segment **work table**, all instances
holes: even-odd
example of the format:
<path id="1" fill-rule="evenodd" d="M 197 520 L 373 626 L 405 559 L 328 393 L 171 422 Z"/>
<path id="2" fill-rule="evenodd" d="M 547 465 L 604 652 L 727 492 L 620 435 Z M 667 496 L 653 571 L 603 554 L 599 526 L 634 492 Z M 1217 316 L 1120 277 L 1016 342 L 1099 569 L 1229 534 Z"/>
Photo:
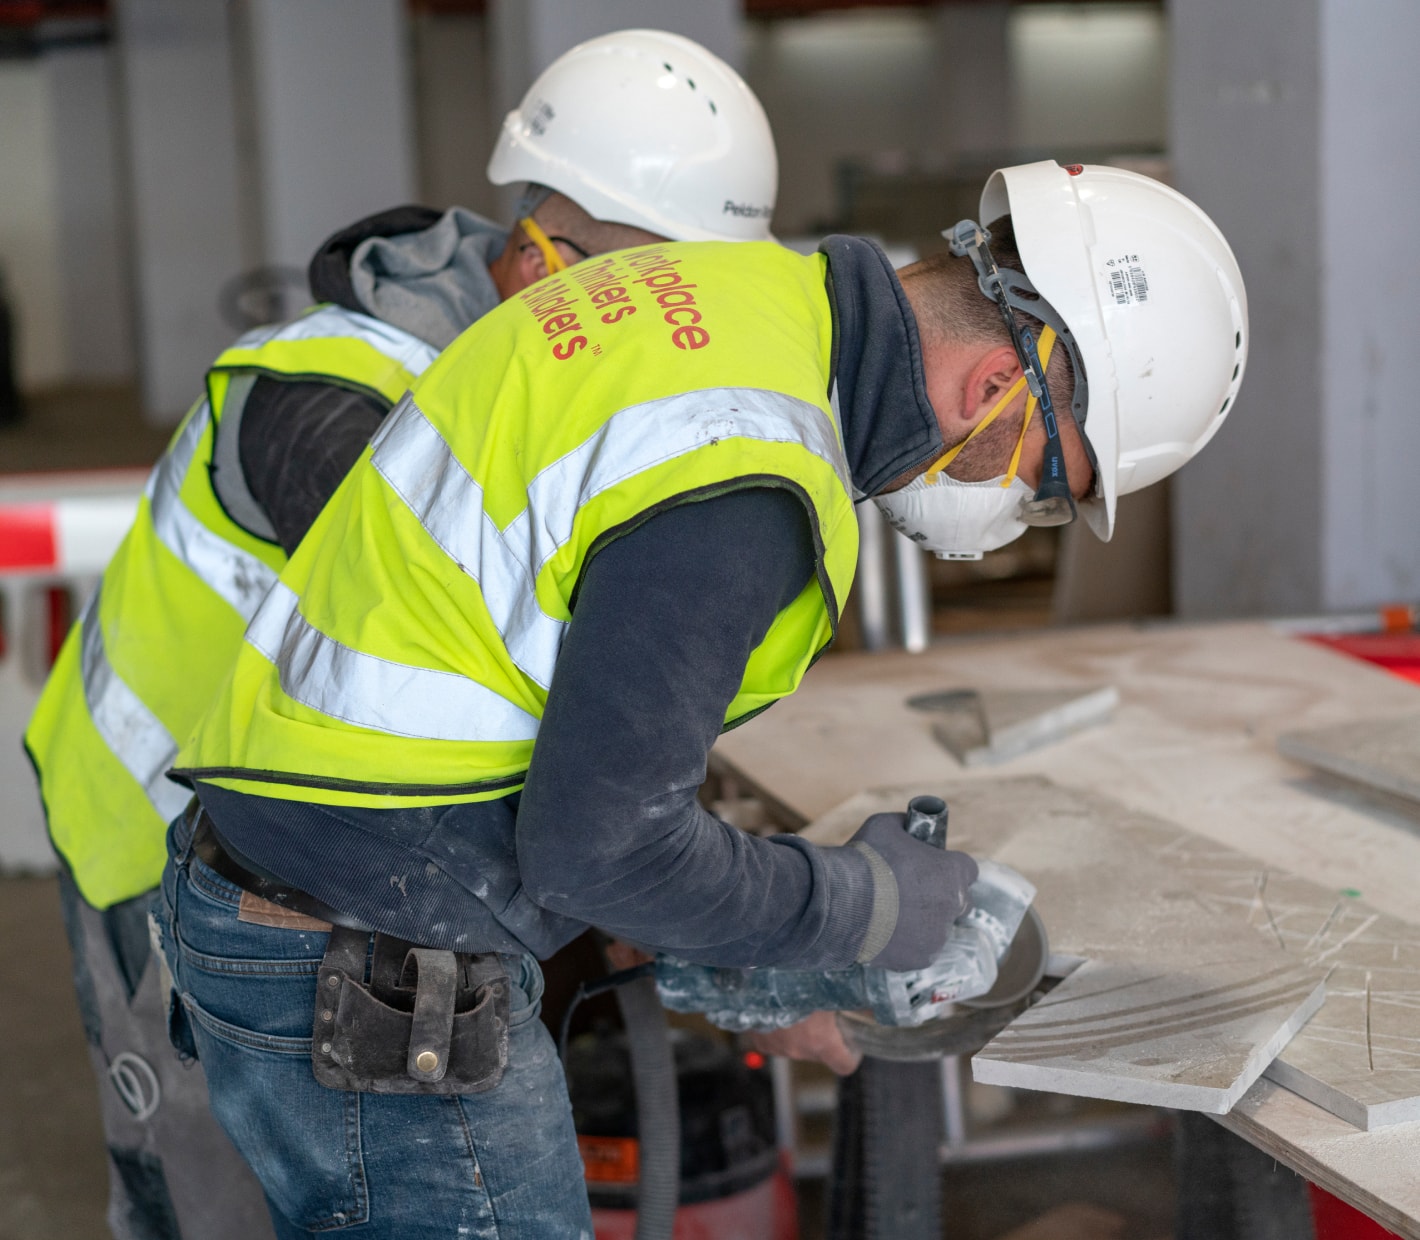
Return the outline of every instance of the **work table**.
<path id="1" fill-rule="evenodd" d="M 762 799 L 779 822 L 807 825 L 853 795 L 878 787 L 1042 775 L 1063 786 L 1099 793 L 1226 844 L 1273 869 L 1289 872 L 1333 890 L 1355 890 L 1373 908 L 1415 924 L 1420 922 L 1420 807 L 1370 794 L 1291 762 L 1276 753 L 1276 735 L 1294 729 L 1420 712 L 1420 690 L 1380 670 L 1259 622 L 1201 625 L 1110 625 L 941 642 L 922 654 L 831 655 L 811 670 L 800 692 L 720 740 L 712 756 L 713 771 Z M 1223 1123 L 1402 1235 L 1420 1240 L 1420 1124 L 1403 1124 L 1366 1134 L 1265 1079 L 1258 1081 Z M 997 766 L 965 768 L 934 738 L 931 716 L 906 705 L 913 695 L 954 688 L 1047 689 L 1102 685 L 1115 686 L 1121 702 L 1112 720 Z"/>

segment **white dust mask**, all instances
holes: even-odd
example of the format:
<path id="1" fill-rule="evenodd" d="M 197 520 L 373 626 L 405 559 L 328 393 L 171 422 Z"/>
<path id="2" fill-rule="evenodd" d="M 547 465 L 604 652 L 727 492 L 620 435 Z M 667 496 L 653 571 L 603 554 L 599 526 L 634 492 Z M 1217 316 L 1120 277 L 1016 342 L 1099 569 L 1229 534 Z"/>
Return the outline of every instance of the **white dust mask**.
<path id="1" fill-rule="evenodd" d="M 984 552 L 996 549 L 1018 538 L 1028 526 L 1020 518 L 1023 503 L 1030 500 L 1035 492 L 1020 479 L 1003 477 L 981 482 L 961 482 L 942 474 L 922 474 L 897 491 L 873 498 L 890 524 L 902 534 L 943 559 L 979 560 Z"/>
<path id="2" fill-rule="evenodd" d="M 1034 498 L 1034 490 L 1016 476 L 1023 444 L 1037 401 L 1033 395 L 1027 399 L 1021 430 L 1007 473 L 987 481 L 965 482 L 951 478 L 944 471 L 968 443 L 987 428 L 1027 385 L 1024 374 L 1009 388 L 966 438 L 933 463 L 925 472 L 898 490 L 872 498 L 893 528 L 942 559 L 975 560 L 1019 537 L 1029 526 L 1022 518 L 1025 504 Z M 1041 335 L 1040 354 L 1042 372 L 1048 364 L 1057 335 L 1048 326 Z"/>

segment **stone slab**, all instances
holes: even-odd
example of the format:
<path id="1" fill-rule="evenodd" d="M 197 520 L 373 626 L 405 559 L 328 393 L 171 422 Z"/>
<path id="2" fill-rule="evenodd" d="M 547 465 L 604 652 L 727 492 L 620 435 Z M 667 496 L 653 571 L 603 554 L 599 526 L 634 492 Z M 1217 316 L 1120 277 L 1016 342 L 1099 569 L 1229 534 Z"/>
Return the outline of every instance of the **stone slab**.
<path id="1" fill-rule="evenodd" d="M 931 715 L 933 734 L 965 767 L 998 765 L 1055 742 L 1091 726 L 1107 722 L 1119 704 L 1119 694 L 1112 686 L 1090 686 L 1076 689 L 959 689 L 913 696 L 907 704 Z"/>
<path id="2" fill-rule="evenodd" d="M 972 1059 L 974 1078 L 986 1083 L 1225 1115 L 1321 1005 L 1326 991 L 1324 976 L 1304 965 L 1282 962 L 1261 972 L 1256 956 L 1239 961 L 1202 960 L 1186 970 L 1133 961 L 1089 960 L 1021 1016 Z"/>
<path id="3" fill-rule="evenodd" d="M 1320 728 L 1283 733 L 1277 737 L 1277 749 L 1285 756 L 1331 774 L 1416 802 L 1420 802 L 1420 714 L 1393 718 L 1362 720 Z"/>

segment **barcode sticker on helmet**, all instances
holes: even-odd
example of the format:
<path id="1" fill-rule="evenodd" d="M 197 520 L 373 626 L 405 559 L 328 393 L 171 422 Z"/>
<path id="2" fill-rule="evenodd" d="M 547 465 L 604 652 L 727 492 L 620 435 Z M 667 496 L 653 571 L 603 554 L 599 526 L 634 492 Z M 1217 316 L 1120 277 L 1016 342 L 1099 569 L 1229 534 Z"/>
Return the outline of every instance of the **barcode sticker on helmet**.
<path id="1" fill-rule="evenodd" d="M 1107 260 L 1109 293 L 1117 305 L 1123 306 L 1147 301 L 1150 292 L 1146 273 L 1136 253 Z"/>

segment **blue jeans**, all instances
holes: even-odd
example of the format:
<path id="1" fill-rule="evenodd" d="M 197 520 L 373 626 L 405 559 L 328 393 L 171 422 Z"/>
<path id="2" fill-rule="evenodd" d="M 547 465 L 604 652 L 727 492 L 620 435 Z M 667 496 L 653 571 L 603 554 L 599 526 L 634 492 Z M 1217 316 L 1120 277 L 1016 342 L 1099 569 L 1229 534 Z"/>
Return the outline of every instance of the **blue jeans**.
<path id="1" fill-rule="evenodd" d="M 543 980 L 535 959 L 526 956 L 513 967 L 508 1065 L 500 1085 L 486 1093 L 456 1096 L 370 1094 L 329 1090 L 315 1081 L 310 1058 L 317 971 L 329 937 L 325 932 L 253 924 L 237 920 L 241 891 L 188 853 L 187 829 L 179 819 L 169 833 L 169 858 L 156 911 L 162 945 L 174 978 L 173 1042 L 199 1058 L 208 1081 L 213 1111 L 267 1194 L 277 1234 L 284 1239 L 347 1229 L 366 1240 L 467 1237 L 471 1240 L 592 1240 L 592 1226 L 565 1083 L 553 1041 L 537 1016 Z"/>

